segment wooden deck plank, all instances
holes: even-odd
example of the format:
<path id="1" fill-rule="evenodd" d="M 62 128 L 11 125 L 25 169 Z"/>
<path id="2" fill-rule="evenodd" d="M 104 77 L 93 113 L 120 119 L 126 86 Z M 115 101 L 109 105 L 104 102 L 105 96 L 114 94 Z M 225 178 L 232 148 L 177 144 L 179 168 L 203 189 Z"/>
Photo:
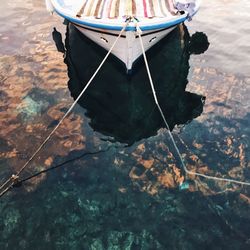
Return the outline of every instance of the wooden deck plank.
<path id="1" fill-rule="evenodd" d="M 157 17 L 165 17 L 170 15 L 169 7 L 169 0 L 83 0 L 83 4 L 81 9 L 79 10 L 78 15 L 80 12 L 82 17 L 87 16 L 94 16 L 97 18 L 109 18 L 113 19 L 125 16 L 134 16 L 139 18 L 142 17 L 150 18 Z"/>

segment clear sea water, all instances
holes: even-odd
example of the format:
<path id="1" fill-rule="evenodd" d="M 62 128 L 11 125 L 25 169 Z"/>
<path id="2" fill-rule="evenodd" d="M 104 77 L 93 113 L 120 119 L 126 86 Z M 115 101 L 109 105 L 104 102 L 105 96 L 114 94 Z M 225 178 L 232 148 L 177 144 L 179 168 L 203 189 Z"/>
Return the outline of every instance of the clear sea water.
<path id="1" fill-rule="evenodd" d="M 0 198 L 0 249 L 107 249 L 111 250 L 150 249 L 250 249 L 250 191 L 249 187 L 185 175 L 154 102 L 142 59 L 138 60 L 131 76 L 126 76 L 124 66 L 111 56 L 93 82 L 86 94 L 41 152 L 19 178 L 24 179 L 46 169 L 52 169 L 24 182 L 20 187 L 16 187 Z M 148 52 L 148 59 L 160 104 L 188 169 L 209 175 L 250 182 L 250 115 L 249 111 L 250 79 L 250 2 L 246 0 L 204 0 L 201 9 L 192 22 L 174 30 L 170 35 Z M 72 25 L 63 24 L 63 20 L 56 15 L 51 16 L 46 12 L 44 1 L 24 0 L 13 0 L 0 3 L 0 171 L 1 182 L 20 169 L 65 113 L 100 63 L 106 52 L 81 35 Z"/>

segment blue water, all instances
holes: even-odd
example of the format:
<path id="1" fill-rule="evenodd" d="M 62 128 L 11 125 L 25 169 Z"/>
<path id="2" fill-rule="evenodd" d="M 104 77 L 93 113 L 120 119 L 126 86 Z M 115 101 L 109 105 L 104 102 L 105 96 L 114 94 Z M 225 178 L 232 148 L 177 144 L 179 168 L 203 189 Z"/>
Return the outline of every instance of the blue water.
<path id="1" fill-rule="evenodd" d="M 115 57 L 110 56 L 84 96 L 48 143 L 22 174 L 20 178 L 25 179 L 44 170 L 48 171 L 25 181 L 20 187 L 16 187 L 0 198 L 0 249 L 151 249 L 250 249 L 250 189 L 246 186 L 213 181 L 191 176 L 186 176 L 154 102 L 142 59 L 137 60 L 132 75 L 126 76 L 124 67 Z M 193 21 L 175 30 L 151 50 L 147 54 L 158 98 L 171 130 L 188 169 L 210 175 L 250 182 L 249 144 L 250 130 L 249 99 L 250 89 L 249 40 L 250 2 L 245 0 L 237 1 L 210 0 L 203 3 L 201 9 Z M 87 39 L 71 25 L 65 25 L 60 17 L 46 13 L 43 1 L 14 1 L 0 3 L 1 16 L 0 21 L 0 82 L 0 176 L 1 182 L 20 169 L 43 140 L 56 125 L 85 85 L 103 58 L 106 52 Z"/>

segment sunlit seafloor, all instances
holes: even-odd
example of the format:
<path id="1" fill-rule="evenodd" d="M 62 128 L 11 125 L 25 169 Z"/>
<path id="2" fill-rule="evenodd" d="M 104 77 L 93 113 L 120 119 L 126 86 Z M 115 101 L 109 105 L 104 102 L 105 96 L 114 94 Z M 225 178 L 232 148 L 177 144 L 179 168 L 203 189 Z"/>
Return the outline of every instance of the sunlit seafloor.
<path id="1" fill-rule="evenodd" d="M 185 175 L 154 102 L 142 58 L 138 60 L 131 76 L 126 76 L 124 66 L 111 55 L 86 93 L 46 146 L 22 174 L 22 180 L 44 169 L 56 168 L 24 182 L 21 187 L 15 188 L 0 198 L 0 249 L 163 249 L 250 249 L 250 187 L 203 179 Z M 250 2 L 246 0 L 237 1 L 212 0 L 203 2 L 202 8 L 192 22 L 176 29 L 166 38 L 147 53 L 149 64 L 160 103 L 188 169 L 209 175 L 250 182 L 249 142 L 250 132 L 249 96 L 250 92 L 250 43 L 249 20 Z M 81 34 L 71 25 L 67 25 L 58 15 L 51 16 L 45 11 L 44 1 L 24 0 L 0 2 L 1 15 L 0 20 L 0 85 L 0 178 L 2 182 L 22 166 L 63 116 L 107 53 Z M 204 35 L 210 43 L 208 49 Z"/>

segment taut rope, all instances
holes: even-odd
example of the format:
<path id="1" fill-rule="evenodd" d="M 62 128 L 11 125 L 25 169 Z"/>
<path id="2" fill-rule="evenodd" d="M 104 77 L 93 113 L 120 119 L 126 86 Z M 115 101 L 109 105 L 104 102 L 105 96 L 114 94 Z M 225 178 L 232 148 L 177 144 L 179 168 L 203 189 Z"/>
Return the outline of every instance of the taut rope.
<path id="1" fill-rule="evenodd" d="M 188 170 L 186 166 L 179 150 L 171 132 L 169 126 L 162 110 L 159 104 L 156 94 L 153 82 L 148 64 L 142 39 L 141 34 L 142 32 L 139 26 L 139 24 L 137 21 L 137 32 L 140 42 L 142 52 L 147 72 L 151 87 L 154 99 L 159 111 L 167 129 L 169 136 L 176 151 L 181 162 L 183 169 L 187 174 L 202 177 L 208 179 L 212 179 L 212 180 L 228 182 L 238 184 L 250 186 L 250 183 L 227 178 L 223 178 L 212 176 L 207 175 L 195 172 Z"/>
<path id="2" fill-rule="evenodd" d="M 23 171 L 34 158 L 49 140 L 51 137 L 62 123 L 64 120 L 72 110 L 82 96 L 85 92 L 100 69 L 110 54 L 117 42 L 128 25 L 130 21 L 131 20 L 126 20 L 123 27 L 115 40 L 113 44 L 102 61 L 84 88 L 73 103 L 68 110 L 64 115 L 56 126 L 50 133 L 40 146 L 38 148 L 29 159 L 21 168 L 16 174 L 14 174 L 8 179 L 0 186 L 0 197 L 4 195 L 9 189 L 13 187 L 13 185 L 17 183 L 19 178 L 20 173 Z"/>

